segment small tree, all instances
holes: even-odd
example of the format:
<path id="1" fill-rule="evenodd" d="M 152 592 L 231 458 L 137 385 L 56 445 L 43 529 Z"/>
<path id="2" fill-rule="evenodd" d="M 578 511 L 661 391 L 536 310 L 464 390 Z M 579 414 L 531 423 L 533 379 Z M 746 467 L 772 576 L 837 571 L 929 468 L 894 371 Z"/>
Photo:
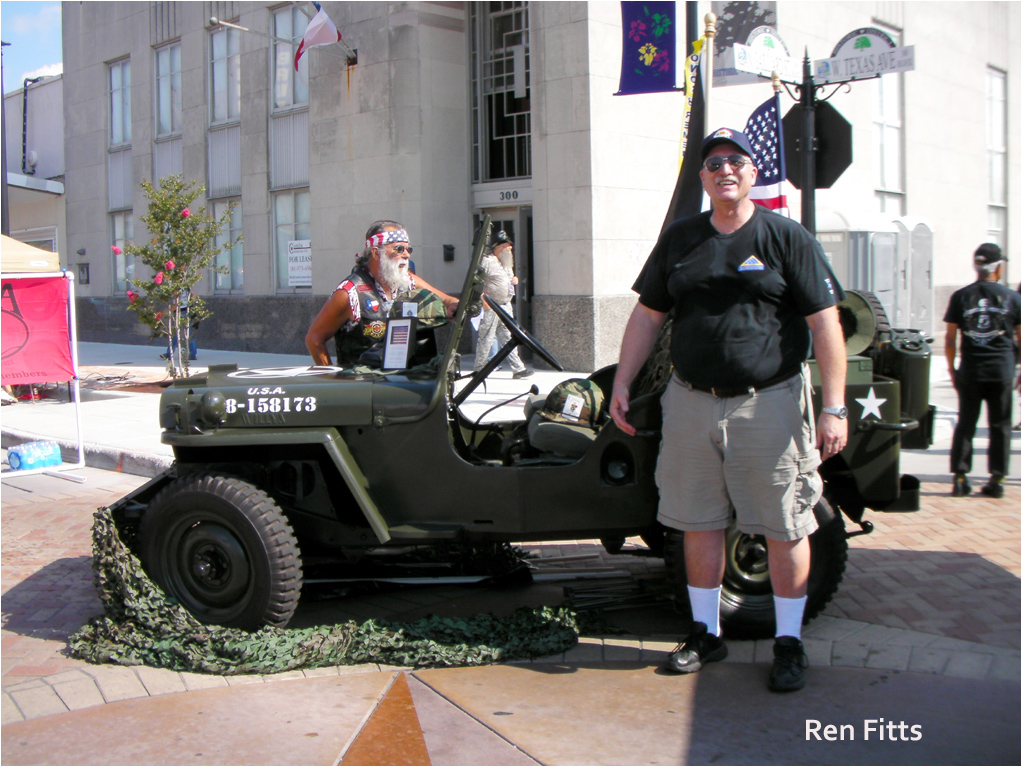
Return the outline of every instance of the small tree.
<path id="1" fill-rule="evenodd" d="M 147 214 L 140 219 L 152 237 L 147 243 L 126 245 L 125 251 L 146 265 L 153 273 L 152 278 L 127 280 L 134 289 L 127 290 L 128 308 L 137 314 L 141 322 L 152 330 L 151 338 L 163 336 L 169 340 L 168 373 L 174 378 L 189 375 L 189 358 L 190 332 L 197 323 L 211 314 L 204 301 L 192 293 L 193 288 L 210 267 L 217 255 L 240 242 L 241 236 L 218 247 L 215 243 L 223 228 L 229 224 L 234 203 L 218 221 L 203 208 L 191 209 L 191 205 L 206 189 L 184 182 L 179 174 L 160 179 L 158 188 L 148 181 L 143 181 L 142 186 L 149 202 Z M 216 272 L 226 273 L 227 267 L 213 267 Z M 115 245 L 114 253 L 121 252 Z"/>

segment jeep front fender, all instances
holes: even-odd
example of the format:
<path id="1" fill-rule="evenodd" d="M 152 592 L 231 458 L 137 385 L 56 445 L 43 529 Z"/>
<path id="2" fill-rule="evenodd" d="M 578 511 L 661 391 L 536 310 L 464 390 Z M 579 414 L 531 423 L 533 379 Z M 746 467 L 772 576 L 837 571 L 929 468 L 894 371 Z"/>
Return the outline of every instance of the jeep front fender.
<path id="1" fill-rule="evenodd" d="M 342 476 L 371 528 L 381 544 L 388 542 L 391 538 L 388 526 L 370 493 L 368 482 L 342 437 L 335 428 L 315 429 L 285 429 L 263 428 L 256 432 L 251 429 L 220 429 L 214 432 L 200 435 L 186 435 L 164 432 L 163 442 L 175 448 L 189 448 L 215 451 L 218 455 L 223 455 L 222 450 L 233 447 L 252 446 L 255 439 L 266 445 L 322 445 Z"/>

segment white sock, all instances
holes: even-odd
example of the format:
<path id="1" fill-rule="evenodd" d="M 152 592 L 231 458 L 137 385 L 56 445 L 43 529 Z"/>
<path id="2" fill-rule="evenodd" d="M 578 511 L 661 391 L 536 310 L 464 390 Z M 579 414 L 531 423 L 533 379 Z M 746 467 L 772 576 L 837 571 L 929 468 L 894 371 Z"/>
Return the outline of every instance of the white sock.
<path id="1" fill-rule="evenodd" d="M 776 627 L 775 637 L 790 636 L 801 639 L 801 628 L 807 597 L 795 598 L 784 598 L 773 595 L 775 609 Z"/>
<path id="2" fill-rule="evenodd" d="M 690 586 L 687 586 L 693 618 L 693 620 L 704 623 L 707 627 L 707 632 L 716 636 L 720 636 L 719 610 L 721 586 L 709 589 Z"/>

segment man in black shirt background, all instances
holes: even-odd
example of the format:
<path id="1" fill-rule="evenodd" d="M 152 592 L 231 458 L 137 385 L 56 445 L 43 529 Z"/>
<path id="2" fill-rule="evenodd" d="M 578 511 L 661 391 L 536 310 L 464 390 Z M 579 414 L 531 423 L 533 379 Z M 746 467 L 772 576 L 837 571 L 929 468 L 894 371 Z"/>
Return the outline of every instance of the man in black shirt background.
<path id="1" fill-rule="evenodd" d="M 1000 283 L 1005 259 L 999 246 L 993 243 L 984 243 L 977 248 L 973 258 L 978 280 L 952 294 L 944 319 L 946 326 L 945 353 L 952 383 L 958 393 L 959 413 L 952 440 L 950 468 L 954 475 L 952 496 L 967 496 L 972 490 L 967 477 L 972 468 L 972 444 L 982 404 L 986 403 L 989 429 L 988 470 L 991 478 L 981 489 L 982 494 L 999 499 L 1004 495 L 1003 480 L 1009 469 L 1011 429 L 1011 404 L 1016 364 L 1019 358 L 1020 308 L 1019 294 Z M 959 367 L 955 368 L 959 333 L 961 338 Z"/>
<path id="2" fill-rule="evenodd" d="M 728 655 L 719 633 L 719 602 L 725 562 L 725 533 L 733 518 L 743 532 L 766 536 L 777 626 L 769 689 L 786 692 L 804 687 L 807 661 L 800 638 L 810 563 L 809 535 L 817 528 L 813 511 L 822 491 L 817 465 L 837 453 L 847 444 L 847 411 L 844 405 L 846 365 L 844 343 L 836 306 L 844 296 L 817 241 L 798 224 L 758 206 L 748 196 L 758 174 L 747 136 L 724 127 L 703 140 L 701 180 L 713 210 L 676 221 L 662 233 L 634 287 L 640 298 L 627 324 L 609 412 L 624 433 L 636 432 L 627 419 L 631 384 L 651 351 L 660 328 L 673 308 L 671 355 L 675 371 L 664 395 L 664 426 L 656 477 L 660 491 L 659 521 L 684 532 L 685 565 L 694 623 L 692 632 L 669 657 L 664 670 L 687 674 Z M 815 421 L 806 366 L 811 341 L 822 377 L 824 413 Z"/>

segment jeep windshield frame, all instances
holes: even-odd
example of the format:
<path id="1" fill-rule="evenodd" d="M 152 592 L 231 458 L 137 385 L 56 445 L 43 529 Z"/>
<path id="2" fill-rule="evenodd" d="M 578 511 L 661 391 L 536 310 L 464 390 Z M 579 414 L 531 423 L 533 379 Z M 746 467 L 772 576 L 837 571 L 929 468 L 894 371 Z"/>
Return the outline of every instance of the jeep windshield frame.
<path id="1" fill-rule="evenodd" d="M 451 374 L 451 367 L 454 362 L 468 319 L 478 313 L 482 306 L 482 293 L 484 285 L 484 276 L 481 269 L 481 263 L 488 238 L 491 222 L 490 215 L 486 214 L 479 229 L 474 243 L 470 262 L 460 296 L 459 304 L 453 321 L 453 325 L 438 372 L 437 379 L 431 398 L 424 412 L 408 419 L 396 418 L 392 421 L 418 421 L 428 416 L 439 404 L 442 397 L 446 397 L 449 390 L 453 394 L 454 381 L 457 376 Z"/>

